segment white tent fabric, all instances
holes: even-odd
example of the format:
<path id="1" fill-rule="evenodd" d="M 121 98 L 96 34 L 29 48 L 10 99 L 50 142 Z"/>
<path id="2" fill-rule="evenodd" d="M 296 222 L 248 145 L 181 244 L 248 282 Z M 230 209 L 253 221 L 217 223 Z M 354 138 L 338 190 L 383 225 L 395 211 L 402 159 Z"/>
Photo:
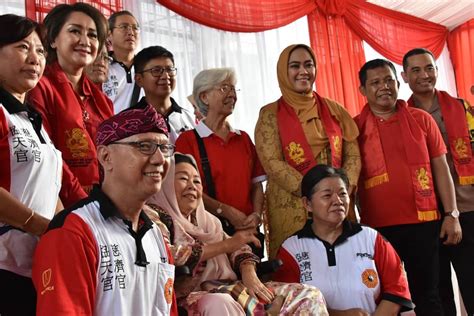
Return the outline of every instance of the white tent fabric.
<path id="1" fill-rule="evenodd" d="M 367 1 L 384 7 L 390 9 L 408 14 L 446 26 L 450 30 L 451 30 L 468 20 L 474 18 L 474 0 L 440 0 L 418 1 L 396 0 L 367 0 Z"/>

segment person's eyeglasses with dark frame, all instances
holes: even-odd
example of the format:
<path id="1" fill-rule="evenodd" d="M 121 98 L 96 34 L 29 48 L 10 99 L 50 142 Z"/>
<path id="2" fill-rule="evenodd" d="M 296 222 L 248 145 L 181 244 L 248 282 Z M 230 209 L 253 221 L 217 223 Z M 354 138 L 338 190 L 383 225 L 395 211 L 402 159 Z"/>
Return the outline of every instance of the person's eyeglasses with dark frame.
<path id="1" fill-rule="evenodd" d="M 177 68 L 175 67 L 154 67 L 152 68 L 143 70 L 140 73 L 150 72 L 153 77 L 161 77 L 165 71 L 170 76 L 168 77 L 172 77 L 176 76 L 177 72 Z"/>
<path id="2" fill-rule="evenodd" d="M 167 158 L 172 156 L 175 150 L 175 145 L 171 144 L 160 144 L 150 141 L 141 141 L 127 142 L 123 142 L 115 141 L 117 142 L 112 142 L 109 144 L 116 144 L 127 145 L 132 146 L 136 148 L 142 153 L 146 155 L 150 155 L 150 156 L 155 154 L 159 147 L 160 151 L 163 155 L 163 156 Z"/>

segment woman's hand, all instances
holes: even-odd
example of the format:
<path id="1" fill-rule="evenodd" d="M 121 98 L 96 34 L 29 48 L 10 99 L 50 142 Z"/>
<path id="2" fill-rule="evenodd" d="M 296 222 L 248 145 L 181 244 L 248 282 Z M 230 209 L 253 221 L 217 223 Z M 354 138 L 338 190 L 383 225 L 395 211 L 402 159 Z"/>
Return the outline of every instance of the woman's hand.
<path id="1" fill-rule="evenodd" d="M 253 212 L 246 218 L 243 224 L 246 227 L 252 227 L 257 228 L 261 223 L 261 214 L 260 214 L 257 212 Z"/>
<path id="2" fill-rule="evenodd" d="M 267 304 L 271 303 L 275 297 L 273 293 L 261 282 L 256 274 L 256 267 L 254 262 L 243 262 L 240 267 L 242 278 L 243 283 L 246 287 L 248 291 L 249 295 L 261 300 L 262 301 Z"/>
<path id="3" fill-rule="evenodd" d="M 247 225 L 244 225 L 245 220 L 246 222 L 247 217 L 244 213 L 233 207 L 229 205 L 222 205 L 221 207 L 223 211 L 223 215 L 232 225 L 236 230 L 239 229 L 244 229 L 249 228 L 251 227 Z"/>
<path id="4" fill-rule="evenodd" d="M 26 225 L 22 226 L 21 228 L 26 231 L 37 236 L 41 236 L 47 229 L 50 222 L 50 220 L 37 213 L 35 213 L 31 218 Z"/>
<path id="5" fill-rule="evenodd" d="M 240 230 L 235 232 L 233 236 L 225 240 L 227 246 L 226 249 L 227 249 L 226 253 L 232 253 L 238 250 L 247 244 L 252 243 L 257 247 L 261 247 L 260 241 L 258 239 L 255 235 L 255 230 L 248 229 L 246 230 Z"/>

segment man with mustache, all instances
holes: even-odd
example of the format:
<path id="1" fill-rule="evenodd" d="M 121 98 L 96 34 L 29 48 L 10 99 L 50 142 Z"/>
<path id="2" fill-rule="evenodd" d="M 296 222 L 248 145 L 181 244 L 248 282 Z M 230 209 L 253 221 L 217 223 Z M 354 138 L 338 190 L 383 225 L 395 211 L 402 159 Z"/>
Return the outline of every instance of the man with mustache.
<path id="1" fill-rule="evenodd" d="M 362 223 L 375 228 L 393 245 L 404 264 L 416 314 L 429 316 L 444 315 L 438 291 L 439 265 L 439 238 L 446 238 L 445 244 L 458 244 L 462 236 L 458 219 L 453 215 L 457 212 L 454 188 L 446 160 L 446 148 L 435 122 L 426 112 L 410 107 L 402 100 L 397 100 L 399 84 L 393 64 L 387 60 L 375 59 L 366 63 L 359 72 L 360 85 L 359 90 L 366 97 L 368 102 L 355 120 L 361 132 L 358 139 L 361 152 L 362 167 L 358 190 Z M 441 216 L 437 206 L 437 196 L 441 200 L 448 215 L 440 221 Z"/>
<path id="2" fill-rule="evenodd" d="M 431 115 L 436 122 L 448 150 L 447 159 L 452 179 L 454 183 L 459 213 L 448 214 L 450 210 L 443 205 L 439 205 L 440 209 L 444 206 L 447 215 L 458 216 L 463 233 L 463 239 L 458 245 L 452 246 L 440 245 L 440 294 L 446 316 L 455 316 L 456 312 L 451 275 L 451 268 L 450 263 L 452 263 L 457 275 L 459 286 L 468 315 L 474 314 L 474 273 L 472 273 L 474 266 L 474 163 L 473 155 L 474 149 L 474 109 L 467 101 L 453 97 L 444 91 L 437 90 L 435 86 L 437 81 L 438 71 L 433 54 L 429 50 L 422 48 L 415 48 L 406 53 L 403 59 L 403 68 L 402 77 L 409 86 L 413 93 L 408 101 L 408 105 L 425 111 Z"/>
<path id="3" fill-rule="evenodd" d="M 144 203 L 160 190 L 175 147 L 168 142 L 168 132 L 165 121 L 152 107 L 141 109 L 128 109 L 104 121 L 98 128 L 96 141 L 97 147 L 97 156 L 101 166 L 101 184 L 94 187 L 89 196 L 72 207 L 61 212 L 52 220 L 49 229 L 39 242 L 34 260 L 32 277 L 38 296 L 37 315 L 177 315 L 173 286 L 174 280 L 174 268 L 172 256 L 159 229 L 145 213 L 149 209 Z"/>
<path id="4" fill-rule="evenodd" d="M 135 84 L 134 77 L 135 74 L 133 64 L 135 53 L 139 43 L 140 35 L 140 27 L 136 19 L 131 12 L 124 10 L 112 14 L 109 19 L 109 40 L 113 50 L 110 54 L 113 60 L 109 68 L 108 80 L 103 85 L 103 92 L 111 99 L 114 104 L 114 113 L 118 113 L 124 109 L 136 104 L 143 93 L 139 87 Z"/>

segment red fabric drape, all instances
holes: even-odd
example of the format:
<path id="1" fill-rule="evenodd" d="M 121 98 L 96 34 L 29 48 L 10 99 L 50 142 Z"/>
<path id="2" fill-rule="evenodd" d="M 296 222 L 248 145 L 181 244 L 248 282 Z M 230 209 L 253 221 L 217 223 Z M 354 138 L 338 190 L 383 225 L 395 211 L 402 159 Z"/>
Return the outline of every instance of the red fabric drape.
<path id="1" fill-rule="evenodd" d="M 365 100 L 358 90 L 358 72 L 360 68 L 365 62 L 365 55 L 360 37 L 350 30 L 341 16 L 329 16 L 325 14 L 319 8 L 312 13 L 308 17 L 311 45 L 315 51 L 317 62 L 317 70 L 316 85 L 318 93 L 324 96 L 332 98 L 343 104 L 350 114 L 354 116 L 359 113 L 365 103 Z"/>
<path id="2" fill-rule="evenodd" d="M 474 106 L 474 97 L 470 91 L 471 86 L 474 85 L 474 60 L 473 56 L 474 48 L 474 19 L 471 19 L 455 29 L 449 34 L 448 41 L 448 46 L 456 78 L 457 90 L 459 97 L 466 99 Z"/>
<path id="3" fill-rule="evenodd" d="M 259 32 L 280 27 L 290 23 L 308 14 L 316 8 L 316 4 L 314 0 L 265 0 L 261 1 L 249 0 L 236 0 L 232 1 L 224 0 L 157 0 L 157 2 L 180 15 L 185 17 L 200 24 L 226 31 L 237 32 Z"/>
<path id="4" fill-rule="evenodd" d="M 311 44 L 317 54 L 319 71 L 317 78 L 317 89 L 323 95 L 334 99 L 344 104 L 351 114 L 357 114 L 365 102 L 358 92 L 358 83 L 357 74 L 365 59 L 362 47 L 362 40 L 368 42 L 371 46 L 388 59 L 400 64 L 405 53 L 414 47 L 424 47 L 432 51 L 436 57 L 440 55 L 446 41 L 448 30 L 443 26 L 412 16 L 369 3 L 364 0 L 267 0 L 263 1 L 245 0 L 236 0 L 232 1 L 222 0 L 156 0 L 162 5 L 177 13 L 198 23 L 223 30 L 235 32 L 258 32 L 279 27 L 289 23 L 304 15 L 308 15 Z"/>
<path id="5" fill-rule="evenodd" d="M 38 22 L 42 22 L 45 17 L 50 10 L 55 6 L 59 4 L 72 4 L 78 2 L 82 2 L 87 3 L 93 6 L 99 10 L 105 17 L 108 17 L 114 12 L 122 10 L 123 8 L 122 0 L 25 0 L 26 16 Z"/>
<path id="6" fill-rule="evenodd" d="M 364 40 L 385 57 L 399 64 L 402 64 L 403 55 L 412 48 L 421 47 L 429 49 L 437 57 L 440 55 L 447 39 L 448 31 L 446 27 L 403 13 L 381 7 L 362 0 L 345 1 L 346 7 L 344 10 L 344 18 L 348 26 Z"/>

